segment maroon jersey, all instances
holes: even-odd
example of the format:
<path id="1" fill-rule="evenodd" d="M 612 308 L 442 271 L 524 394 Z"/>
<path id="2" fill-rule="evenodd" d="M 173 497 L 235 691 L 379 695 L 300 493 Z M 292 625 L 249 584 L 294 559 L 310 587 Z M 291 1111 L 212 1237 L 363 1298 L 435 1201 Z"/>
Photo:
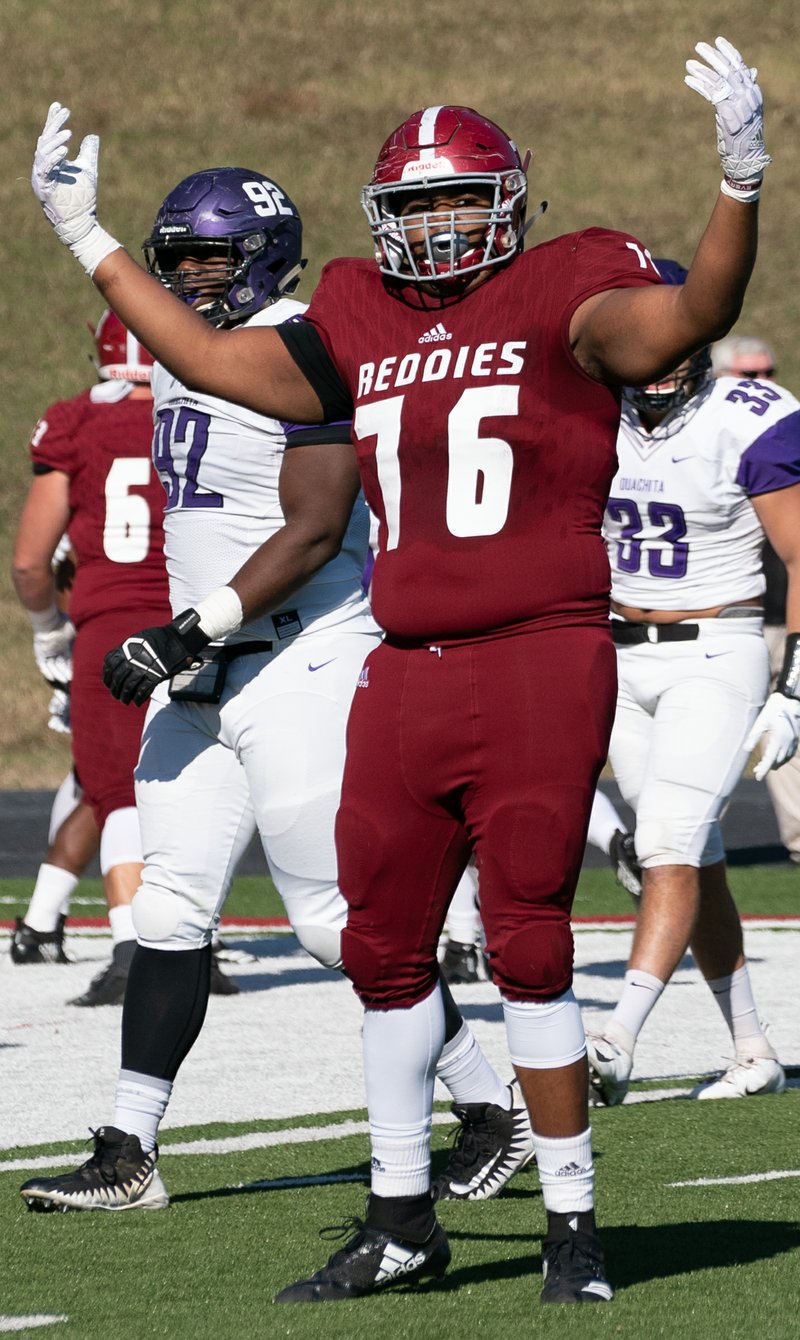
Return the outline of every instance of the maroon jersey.
<path id="1" fill-rule="evenodd" d="M 318 331 L 355 406 L 353 434 L 366 498 L 381 523 L 371 599 L 375 616 L 392 640 L 405 644 L 447 643 L 522 629 L 607 619 L 609 572 L 601 532 L 603 510 L 616 465 L 619 393 L 589 378 L 571 354 L 568 335 L 570 318 L 582 301 L 602 290 L 661 282 L 647 252 L 637 240 L 618 232 L 592 229 L 555 239 L 521 255 L 460 301 L 438 304 L 407 288 L 400 294 L 387 285 L 373 262 L 345 259 L 327 265 L 306 316 Z"/>
<path id="2" fill-rule="evenodd" d="M 163 623 L 171 618 L 163 553 L 162 519 L 165 494 L 151 463 L 152 401 L 128 398 L 112 400 L 107 386 L 102 385 L 51 406 L 36 426 L 30 448 L 35 471 L 54 469 L 69 475 L 70 520 L 67 529 L 79 562 L 70 600 L 70 616 L 77 629 L 88 619 L 117 609 L 130 612 L 129 632 L 146 623 Z"/>

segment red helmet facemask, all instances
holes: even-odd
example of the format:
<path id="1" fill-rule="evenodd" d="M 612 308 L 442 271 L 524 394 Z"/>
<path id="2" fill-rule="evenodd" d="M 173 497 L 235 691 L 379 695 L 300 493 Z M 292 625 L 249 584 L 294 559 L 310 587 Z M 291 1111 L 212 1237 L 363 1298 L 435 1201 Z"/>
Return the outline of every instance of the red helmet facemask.
<path id="1" fill-rule="evenodd" d="M 437 106 L 417 111 L 390 136 L 380 152 L 370 183 L 363 188 L 361 198 L 376 246 L 376 259 L 382 273 L 409 283 L 440 284 L 511 260 L 522 249 L 527 195 L 526 171 L 530 154 L 522 161 L 514 144 L 498 126 L 469 107 Z M 403 214 L 403 202 L 437 186 L 488 193 L 488 205 Z M 479 241 L 465 236 L 466 218 L 472 235 L 480 227 Z"/>
<path id="2" fill-rule="evenodd" d="M 149 383 L 154 359 L 122 323 L 115 313 L 106 309 L 95 327 L 88 323 L 96 344 L 97 356 L 93 361 L 101 380 L 129 381 L 139 383 Z"/>

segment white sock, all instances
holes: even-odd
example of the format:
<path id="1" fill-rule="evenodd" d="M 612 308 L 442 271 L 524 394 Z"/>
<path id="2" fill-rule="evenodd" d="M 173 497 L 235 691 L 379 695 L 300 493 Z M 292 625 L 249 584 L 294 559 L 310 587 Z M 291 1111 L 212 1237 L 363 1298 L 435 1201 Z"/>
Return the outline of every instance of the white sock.
<path id="1" fill-rule="evenodd" d="M 407 1197 L 425 1194 L 430 1188 L 430 1143 L 434 1077 L 445 1034 L 444 1010 L 440 991 L 436 988 L 422 1001 L 407 1009 L 366 1010 L 363 1031 L 364 1068 L 367 1094 L 372 1155 L 372 1192 L 383 1197 Z"/>
<path id="2" fill-rule="evenodd" d="M 618 1043 L 631 1053 L 642 1027 L 664 990 L 665 984 L 655 976 L 638 969 L 629 969 L 625 975 L 623 992 L 607 1026 L 603 1028 L 603 1035 Z"/>
<path id="3" fill-rule="evenodd" d="M 59 915 L 66 915 L 69 907 L 69 899 L 79 881 L 77 876 L 66 870 L 43 862 L 39 868 L 35 885 L 24 920 L 30 928 L 41 933 L 48 933 L 55 930 Z"/>
<path id="4" fill-rule="evenodd" d="M 436 1076 L 445 1085 L 456 1104 L 492 1103 L 507 1111 L 511 1106 L 511 1091 L 487 1060 L 468 1025 L 464 1023 L 456 1036 L 444 1045 L 436 1070 Z"/>
<path id="5" fill-rule="evenodd" d="M 543 1137 L 534 1132 L 533 1139 L 544 1205 L 548 1212 L 564 1214 L 576 1211 L 581 1212 L 592 1210 L 594 1203 L 594 1173 L 591 1132 L 590 1128 L 580 1134 L 563 1138 Z"/>
<path id="6" fill-rule="evenodd" d="M 113 1125 L 124 1132 L 138 1136 L 144 1153 L 154 1149 L 159 1126 L 168 1105 L 173 1087 L 172 1082 L 161 1078 L 121 1069 L 118 1078 Z"/>
<path id="7" fill-rule="evenodd" d="M 450 940 L 461 944 L 476 945 L 481 937 L 481 924 L 477 901 L 477 874 L 473 867 L 468 866 L 461 877 L 449 906 L 445 926 Z"/>
<path id="8" fill-rule="evenodd" d="M 747 965 L 745 963 L 731 975 L 707 981 L 721 1011 L 734 1042 L 737 1058 L 768 1057 L 775 1058 L 776 1054 L 768 1041 L 759 1021 L 750 981 Z"/>
<path id="9" fill-rule="evenodd" d="M 132 916 L 132 904 L 122 904 L 108 910 L 112 936 L 112 943 L 116 945 L 125 941 L 135 940 L 137 938 Z"/>
<path id="10" fill-rule="evenodd" d="M 599 789 L 595 791 L 590 817 L 587 840 L 608 855 L 610 851 L 611 840 L 616 830 L 625 831 L 625 825 L 609 798 Z"/>

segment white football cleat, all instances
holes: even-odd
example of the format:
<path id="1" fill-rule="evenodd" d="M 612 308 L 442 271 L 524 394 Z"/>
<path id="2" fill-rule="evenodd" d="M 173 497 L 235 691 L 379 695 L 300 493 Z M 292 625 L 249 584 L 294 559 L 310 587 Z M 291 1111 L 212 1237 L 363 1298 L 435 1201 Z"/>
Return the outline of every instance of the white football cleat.
<path id="1" fill-rule="evenodd" d="M 786 1085 L 784 1070 L 775 1057 L 736 1058 L 722 1074 L 696 1087 L 691 1094 L 691 1098 L 708 1099 L 737 1098 L 772 1093 L 779 1094 L 784 1092 Z"/>
<path id="2" fill-rule="evenodd" d="M 633 1064 L 633 1055 L 617 1042 L 604 1035 L 587 1033 L 586 1040 L 591 1095 L 595 1105 L 615 1106 L 622 1103 L 628 1090 L 629 1082 Z"/>

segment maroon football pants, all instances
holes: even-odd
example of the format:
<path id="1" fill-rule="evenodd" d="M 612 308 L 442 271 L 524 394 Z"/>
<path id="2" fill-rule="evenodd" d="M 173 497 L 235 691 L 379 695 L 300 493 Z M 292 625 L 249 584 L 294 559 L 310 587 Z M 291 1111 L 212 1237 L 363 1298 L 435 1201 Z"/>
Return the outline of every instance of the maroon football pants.
<path id="1" fill-rule="evenodd" d="M 73 759 L 85 802 L 91 806 L 98 827 L 102 830 L 109 813 L 135 805 L 133 771 L 138 758 L 146 707 L 126 706 L 115 700 L 102 682 L 102 668 L 105 654 L 141 627 L 141 611 L 101 614 L 81 623 L 76 637 L 73 653 L 73 677 L 70 696 Z M 153 623 L 152 611 L 145 612 Z"/>
<path id="2" fill-rule="evenodd" d="M 340 886 L 350 908 L 342 942 L 345 969 L 366 1006 L 382 1009 L 411 1006 L 430 992 L 437 978 L 436 950 L 448 906 L 471 849 L 476 853 L 481 907 L 494 981 L 510 1000 L 546 1000 L 561 994 L 571 985 L 573 956 L 570 911 L 581 865 L 595 784 L 606 757 L 616 698 L 616 660 L 608 629 L 591 625 L 542 630 L 446 648 L 402 650 L 384 643 L 369 655 L 351 709 L 337 839 Z"/>

